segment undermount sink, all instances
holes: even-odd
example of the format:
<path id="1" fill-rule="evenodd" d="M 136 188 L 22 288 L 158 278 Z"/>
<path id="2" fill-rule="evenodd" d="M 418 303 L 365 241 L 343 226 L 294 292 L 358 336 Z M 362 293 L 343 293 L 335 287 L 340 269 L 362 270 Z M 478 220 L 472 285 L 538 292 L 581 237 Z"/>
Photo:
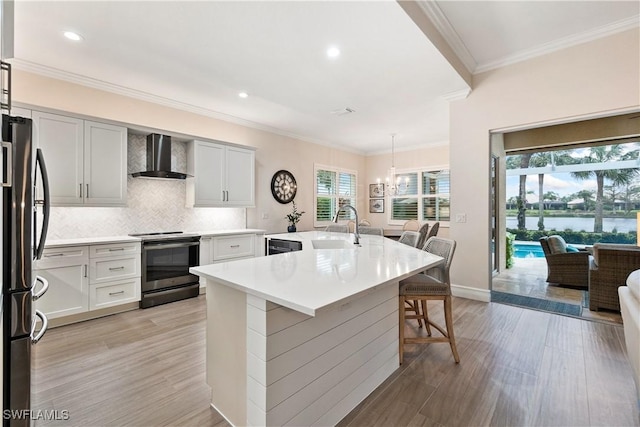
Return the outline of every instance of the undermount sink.
<path id="1" fill-rule="evenodd" d="M 352 243 L 348 241 L 344 240 L 312 240 L 311 242 L 314 249 L 354 249 L 356 246 Z"/>

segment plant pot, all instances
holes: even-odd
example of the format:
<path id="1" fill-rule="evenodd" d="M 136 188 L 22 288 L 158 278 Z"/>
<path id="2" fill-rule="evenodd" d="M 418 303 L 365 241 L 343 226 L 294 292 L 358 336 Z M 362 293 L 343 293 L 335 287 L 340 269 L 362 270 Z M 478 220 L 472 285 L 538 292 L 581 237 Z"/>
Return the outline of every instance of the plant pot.
<path id="1" fill-rule="evenodd" d="M 290 232 L 296 232 L 296 227 L 295 225 L 291 225 L 287 227 L 287 231 Z"/>

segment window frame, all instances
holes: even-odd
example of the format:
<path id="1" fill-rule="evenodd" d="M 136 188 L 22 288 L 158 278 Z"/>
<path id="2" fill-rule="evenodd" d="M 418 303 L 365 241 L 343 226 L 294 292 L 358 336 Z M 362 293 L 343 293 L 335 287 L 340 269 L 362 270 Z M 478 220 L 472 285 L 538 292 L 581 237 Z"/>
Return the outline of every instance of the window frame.
<path id="1" fill-rule="evenodd" d="M 335 210 L 337 211 L 339 200 L 341 195 L 339 193 L 340 183 L 339 178 L 340 174 L 346 174 L 353 175 L 355 180 L 354 189 L 354 195 L 349 195 L 348 197 L 354 200 L 354 208 L 356 208 L 358 193 L 358 174 L 356 170 L 314 163 L 314 185 L 313 214 L 313 221 L 314 227 L 323 227 L 333 223 L 330 221 L 318 221 L 317 217 L 318 197 L 328 197 L 332 199 Z M 336 193 L 328 195 L 323 194 L 321 195 L 318 194 L 318 171 L 327 171 L 336 173 Z"/>
<path id="2" fill-rule="evenodd" d="M 451 172 L 449 165 L 433 165 L 433 166 L 414 168 L 400 169 L 396 169 L 395 175 L 412 174 L 417 174 L 417 194 L 413 195 L 392 196 L 385 191 L 385 197 L 388 208 L 387 221 L 388 225 L 401 226 L 408 220 L 400 219 L 393 219 L 393 198 L 409 198 L 416 199 L 417 203 L 417 220 L 422 223 L 427 222 L 433 223 L 440 222 L 440 226 L 447 227 L 450 225 L 451 217 L 451 208 L 450 211 L 449 220 L 445 221 L 438 219 L 426 219 L 424 213 L 424 199 L 445 198 L 449 199 L 449 208 L 451 201 L 451 190 L 450 188 L 451 180 L 450 176 Z M 427 194 L 423 194 L 422 183 L 423 185 L 422 174 L 426 172 L 442 171 L 446 169 L 449 173 L 449 192 L 445 193 Z"/>

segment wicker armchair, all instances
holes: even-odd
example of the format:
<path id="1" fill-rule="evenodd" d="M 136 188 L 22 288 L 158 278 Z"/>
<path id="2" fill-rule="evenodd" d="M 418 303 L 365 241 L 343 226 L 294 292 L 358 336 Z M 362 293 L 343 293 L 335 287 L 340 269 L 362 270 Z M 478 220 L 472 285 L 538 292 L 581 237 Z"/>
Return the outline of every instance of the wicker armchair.
<path id="1" fill-rule="evenodd" d="M 590 255 L 587 251 L 571 252 L 567 252 L 567 245 L 562 237 L 556 235 L 540 238 L 540 243 L 546 258 L 548 269 L 548 273 L 547 282 L 580 288 L 587 289 L 589 281 L 589 271 Z"/>
<path id="2" fill-rule="evenodd" d="M 640 247 L 634 245 L 614 244 L 606 244 L 596 243 L 593 247 L 593 260 L 590 267 L 589 286 L 589 309 L 596 311 L 600 309 L 607 309 L 620 312 L 620 308 L 618 292 L 618 287 L 625 285 L 627 278 L 631 272 L 640 268 Z"/>

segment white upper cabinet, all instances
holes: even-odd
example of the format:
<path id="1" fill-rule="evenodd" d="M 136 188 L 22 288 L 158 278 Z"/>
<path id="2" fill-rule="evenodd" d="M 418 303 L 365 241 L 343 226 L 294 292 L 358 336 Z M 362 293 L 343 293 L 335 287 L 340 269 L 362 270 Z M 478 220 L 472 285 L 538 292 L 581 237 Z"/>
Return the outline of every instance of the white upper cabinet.
<path id="1" fill-rule="evenodd" d="M 255 180 L 255 152 L 252 150 L 248 150 L 230 146 L 226 148 L 226 203 L 230 206 L 238 206 L 251 207 L 255 206 L 255 190 L 254 186 Z"/>
<path id="2" fill-rule="evenodd" d="M 122 205 L 126 204 L 127 184 L 127 129 L 123 127 L 89 121 L 85 121 L 84 126 L 85 135 L 84 140 L 85 151 L 84 156 L 84 166 L 85 204 L 96 206 Z"/>
<path id="3" fill-rule="evenodd" d="M 200 207 L 255 207 L 255 190 L 254 186 L 255 168 L 255 154 L 254 150 L 195 140 L 189 142 L 187 146 L 187 173 L 193 177 L 187 178 L 187 206 Z"/>
<path id="4" fill-rule="evenodd" d="M 32 112 L 34 145 L 42 149 L 49 177 L 51 201 L 53 206 L 126 206 L 126 171 L 127 129 L 123 127 L 88 121 L 72 117 L 34 111 Z"/>

